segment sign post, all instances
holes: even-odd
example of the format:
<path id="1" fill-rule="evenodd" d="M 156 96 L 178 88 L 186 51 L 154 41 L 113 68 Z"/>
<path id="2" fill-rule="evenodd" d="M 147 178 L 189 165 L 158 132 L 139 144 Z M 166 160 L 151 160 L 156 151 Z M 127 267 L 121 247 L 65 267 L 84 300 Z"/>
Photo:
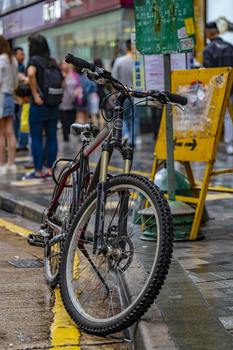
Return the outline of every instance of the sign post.
<path id="1" fill-rule="evenodd" d="M 168 186 L 168 199 L 173 201 L 174 199 L 175 201 L 175 176 L 174 165 L 173 142 L 173 129 L 172 114 L 172 110 L 171 105 L 166 105 L 165 113 L 166 123 L 166 142 L 167 158 Z M 164 66 L 164 83 L 165 91 L 171 91 L 171 65 L 170 54 L 164 54 L 163 58 Z"/>
<path id="2" fill-rule="evenodd" d="M 134 0 L 135 4 L 136 38 L 136 46 L 139 52 L 144 55 L 157 54 L 164 54 L 164 82 L 165 90 L 171 91 L 171 72 L 170 53 L 183 53 L 192 51 L 195 44 L 195 32 L 192 0 Z M 168 200 L 175 200 L 175 182 L 174 169 L 173 146 L 173 130 L 171 110 L 171 106 L 166 106 L 166 128 L 167 158 L 168 180 Z"/>

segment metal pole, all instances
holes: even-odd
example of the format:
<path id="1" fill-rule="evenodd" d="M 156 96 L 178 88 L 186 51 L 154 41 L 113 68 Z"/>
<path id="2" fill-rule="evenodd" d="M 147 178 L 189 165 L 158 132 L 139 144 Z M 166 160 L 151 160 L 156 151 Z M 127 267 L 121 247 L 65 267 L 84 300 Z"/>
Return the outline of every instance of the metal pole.
<path id="1" fill-rule="evenodd" d="M 166 137 L 167 157 L 167 161 L 168 183 L 168 199 L 171 200 L 175 200 L 175 175 L 174 166 L 173 143 L 173 128 L 172 113 L 172 109 L 171 105 L 166 105 L 165 111 L 166 131 Z M 164 54 L 163 56 L 164 72 L 164 83 L 165 91 L 171 91 L 171 67 L 170 54 Z"/>

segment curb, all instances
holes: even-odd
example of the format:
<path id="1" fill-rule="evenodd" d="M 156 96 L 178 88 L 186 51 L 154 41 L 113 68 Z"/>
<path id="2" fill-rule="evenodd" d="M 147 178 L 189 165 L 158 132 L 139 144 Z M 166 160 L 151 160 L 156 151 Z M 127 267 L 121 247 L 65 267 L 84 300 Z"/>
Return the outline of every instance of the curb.
<path id="1" fill-rule="evenodd" d="M 40 223 L 42 218 L 42 215 L 45 209 L 43 206 L 39 205 L 27 200 L 20 200 L 12 194 L 7 193 L 9 192 L 0 191 L 0 209 L 4 210 L 13 214 L 19 215 L 27 219 Z"/>
<path id="2" fill-rule="evenodd" d="M 135 350 L 177 350 L 176 346 L 170 335 L 169 329 L 167 325 L 163 319 L 160 311 L 157 305 L 154 303 L 147 312 L 141 319 L 136 327 L 135 338 Z"/>

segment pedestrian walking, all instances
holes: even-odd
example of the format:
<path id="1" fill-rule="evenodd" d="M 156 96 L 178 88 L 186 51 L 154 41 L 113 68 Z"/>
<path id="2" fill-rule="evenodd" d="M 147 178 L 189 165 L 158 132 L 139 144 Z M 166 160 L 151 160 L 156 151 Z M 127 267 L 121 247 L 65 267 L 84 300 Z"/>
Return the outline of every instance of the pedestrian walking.
<path id="1" fill-rule="evenodd" d="M 66 86 L 64 90 L 62 102 L 59 107 L 61 114 L 60 118 L 62 126 L 63 134 L 63 138 L 65 142 L 69 141 L 70 128 L 71 124 L 75 122 L 75 107 L 76 103 L 81 105 L 81 99 L 79 99 L 81 84 L 79 80 L 78 74 L 73 70 L 73 66 L 67 63 L 63 60 L 60 67 L 64 78 L 66 83 Z"/>
<path id="2" fill-rule="evenodd" d="M 59 115 L 59 111 L 58 107 L 62 100 L 63 91 L 63 87 L 65 87 L 64 79 L 60 70 L 55 60 L 50 57 L 50 50 L 46 38 L 39 34 L 34 34 L 29 39 L 29 60 L 27 68 L 27 72 L 29 84 L 32 93 L 32 97 L 29 115 L 29 119 L 31 143 L 31 148 L 34 164 L 34 170 L 26 174 L 24 179 L 28 179 L 50 177 L 52 174 L 52 167 L 57 155 L 57 122 Z M 46 141 L 45 148 L 45 154 L 43 154 L 43 132 L 45 132 Z M 43 171 L 43 161 L 44 155 L 47 161 L 45 174 Z"/>
<path id="3" fill-rule="evenodd" d="M 13 121 L 14 113 L 14 99 L 13 95 L 16 88 L 18 84 L 18 66 L 17 61 L 12 54 L 8 41 L 2 36 L 0 36 L 0 174 L 4 174 L 7 172 L 15 172 L 16 170 L 15 160 L 16 144 L 16 138 L 15 138 Z M 5 161 L 6 147 L 8 152 L 8 162 L 5 166 Z"/>
<path id="4" fill-rule="evenodd" d="M 21 111 L 22 109 L 19 102 L 16 97 L 15 102 L 15 110 L 14 127 L 17 144 L 16 152 L 21 151 L 28 151 L 28 133 L 24 132 L 23 133 L 20 129 L 21 120 L 20 122 Z M 24 64 L 24 60 L 25 56 L 24 51 L 22 47 L 16 47 L 13 49 L 13 53 L 18 63 L 18 76 L 19 84 L 23 84 L 27 83 L 28 80 L 26 76 L 26 70 Z"/>
<path id="5" fill-rule="evenodd" d="M 217 26 L 215 22 L 211 22 L 206 24 L 206 32 L 207 38 L 211 41 L 204 49 L 204 59 L 203 63 L 204 67 L 208 68 L 215 67 L 233 67 L 233 47 L 230 43 L 225 41 L 219 36 L 219 32 Z M 224 140 L 227 154 L 233 154 L 233 125 L 228 108 L 226 111 L 224 122 Z M 233 93 L 231 93 L 230 100 L 233 105 Z"/>
<path id="6" fill-rule="evenodd" d="M 131 41 L 129 38 L 126 43 L 125 55 L 117 58 L 116 59 L 113 66 L 112 75 L 118 80 L 129 87 L 132 87 L 133 83 L 133 67 L 132 56 Z M 134 136 L 134 142 L 137 144 L 141 143 L 140 135 L 140 113 L 137 107 L 134 108 L 134 135 L 132 135 L 132 113 L 132 109 L 130 100 L 126 99 L 124 103 L 124 110 L 122 135 L 124 139 L 125 138 L 129 139 L 129 144 L 134 145 L 132 136 Z"/>

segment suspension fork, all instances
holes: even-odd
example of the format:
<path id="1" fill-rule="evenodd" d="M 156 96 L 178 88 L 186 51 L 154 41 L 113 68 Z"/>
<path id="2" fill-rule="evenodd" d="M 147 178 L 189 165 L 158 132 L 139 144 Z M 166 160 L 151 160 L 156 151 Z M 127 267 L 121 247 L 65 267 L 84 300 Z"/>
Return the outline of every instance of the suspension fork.
<path id="1" fill-rule="evenodd" d="M 100 169 L 99 182 L 97 188 L 97 196 L 96 215 L 95 222 L 94 237 L 93 250 L 93 254 L 97 254 L 96 253 L 97 248 L 99 250 L 104 247 L 104 241 L 103 237 L 104 229 L 104 216 L 106 200 L 106 186 L 108 167 L 109 162 L 113 149 L 109 142 L 105 142 L 102 147 L 101 160 Z"/>
<path id="2" fill-rule="evenodd" d="M 119 193 L 120 201 L 119 210 L 118 231 L 118 238 L 122 237 L 127 235 L 127 230 L 128 210 L 130 194 L 129 191 L 122 191 Z M 124 160 L 123 174 L 129 174 L 132 166 L 133 158 L 133 151 L 130 147 L 126 146 L 127 147 L 121 147 L 122 151 L 122 155 Z M 115 134 L 115 138 L 116 142 L 120 141 L 121 144 L 122 134 L 122 127 L 120 131 L 116 126 Z M 118 109 L 121 110 L 121 121 L 123 124 L 123 104 L 125 99 L 124 95 L 119 101 Z M 114 136 L 114 131 L 113 134 Z"/>
<path id="3" fill-rule="evenodd" d="M 127 234 L 127 229 L 128 211 L 130 194 L 129 191 L 121 191 L 120 194 L 119 216 L 118 225 L 118 238 L 122 236 L 126 236 Z M 129 174 L 131 169 L 133 157 L 133 152 L 131 148 L 126 146 L 123 150 L 123 154 L 124 164 L 123 173 L 125 174 Z"/>
<path id="4" fill-rule="evenodd" d="M 93 254 L 96 254 L 96 250 L 104 249 L 104 221 L 106 198 L 107 194 L 106 187 L 107 175 L 109 160 L 111 156 L 114 147 L 121 147 L 122 132 L 123 122 L 123 105 L 125 98 L 125 94 L 119 93 L 115 103 L 114 111 L 113 116 L 113 120 L 112 141 L 110 142 L 106 141 L 102 147 L 101 161 L 99 182 L 97 188 L 97 203 L 96 208 L 95 229 L 94 233 Z"/>
<path id="5" fill-rule="evenodd" d="M 84 182 L 87 170 L 88 164 L 88 160 L 85 156 L 84 158 L 83 150 L 82 149 L 80 156 L 80 171 L 78 179 L 77 188 L 77 199 L 76 206 L 77 204 L 77 209 L 79 208 L 82 202 L 83 198 L 83 194 L 82 189 Z"/>

